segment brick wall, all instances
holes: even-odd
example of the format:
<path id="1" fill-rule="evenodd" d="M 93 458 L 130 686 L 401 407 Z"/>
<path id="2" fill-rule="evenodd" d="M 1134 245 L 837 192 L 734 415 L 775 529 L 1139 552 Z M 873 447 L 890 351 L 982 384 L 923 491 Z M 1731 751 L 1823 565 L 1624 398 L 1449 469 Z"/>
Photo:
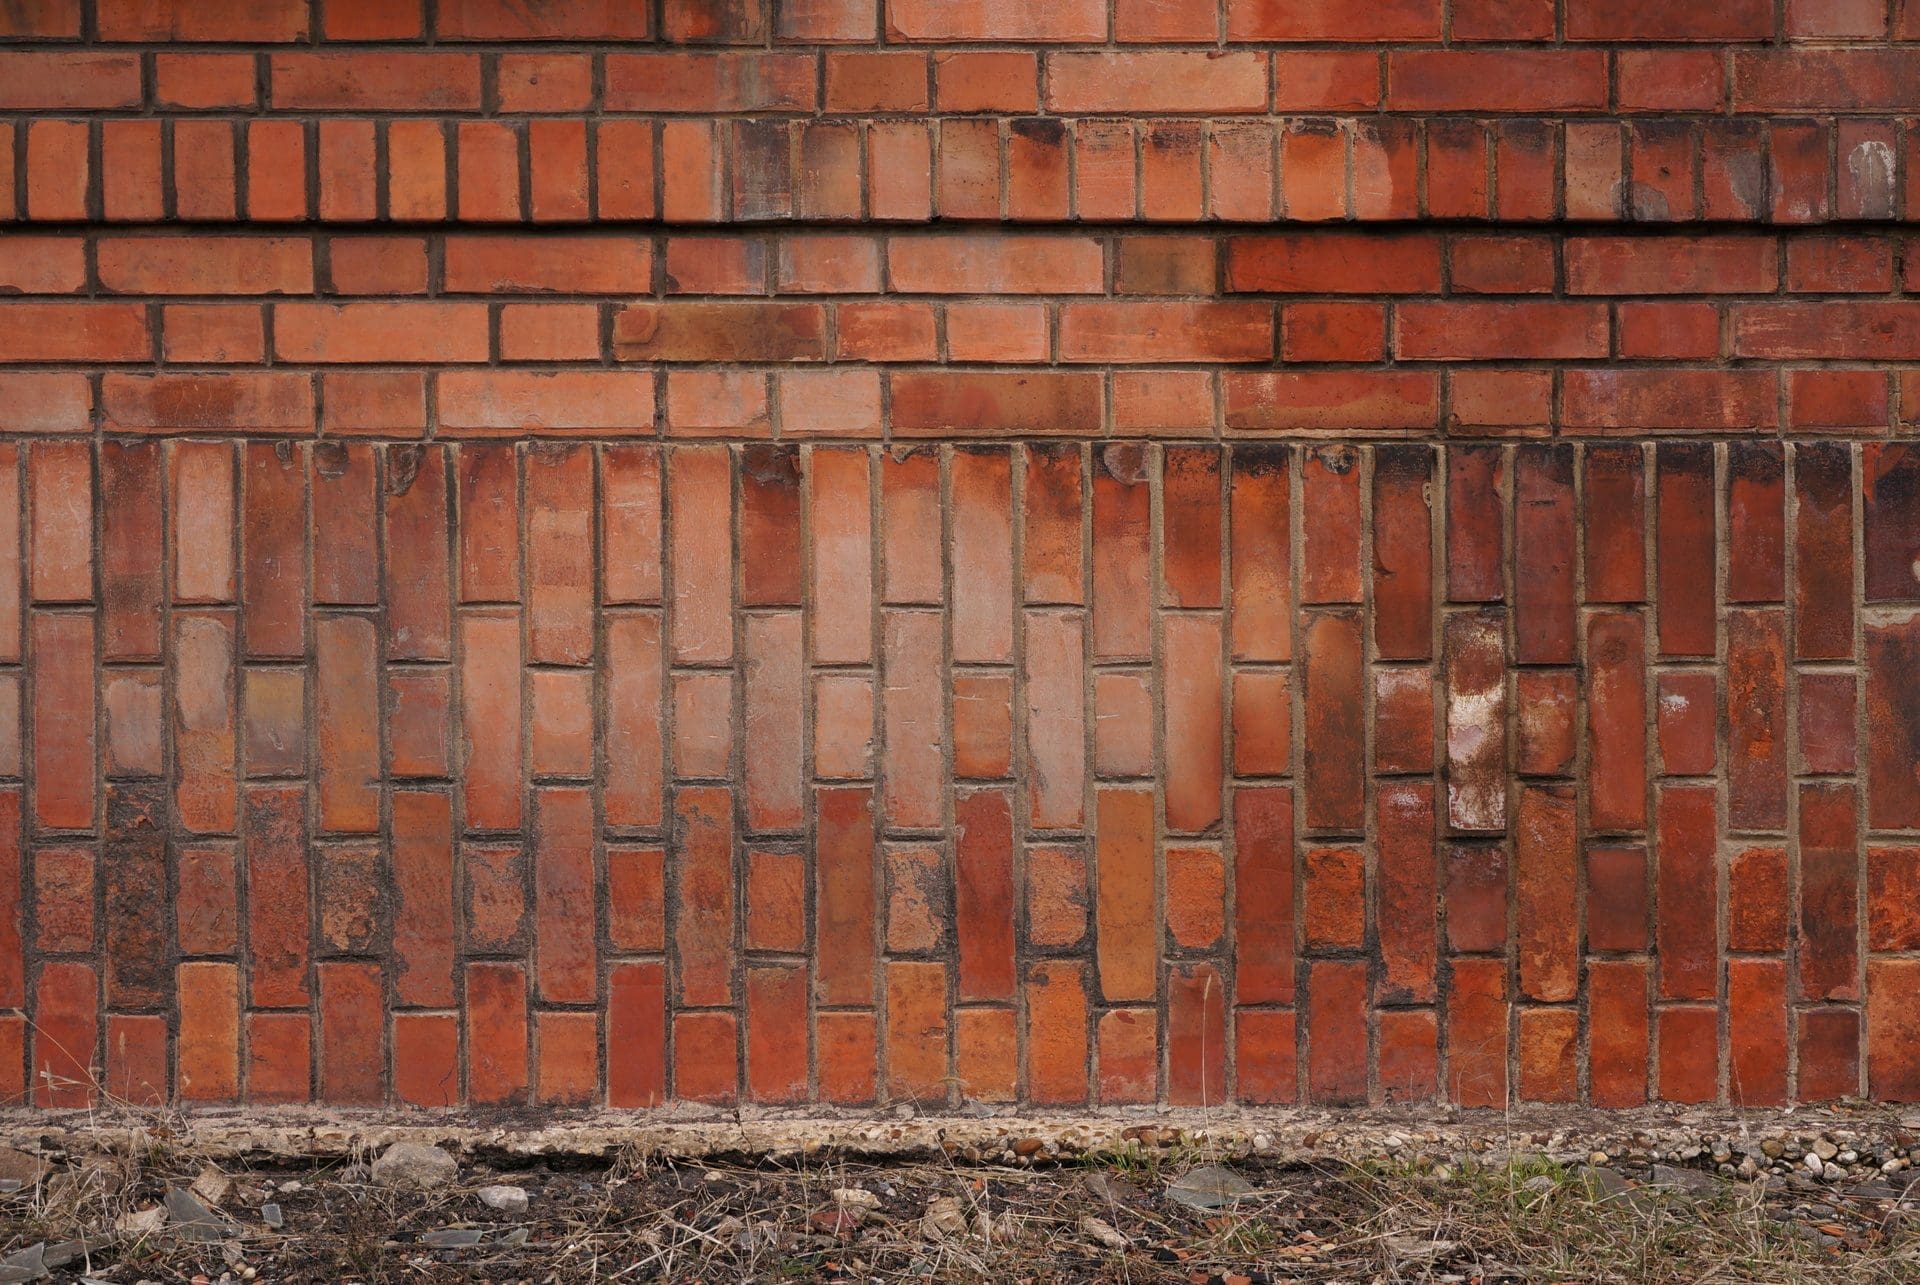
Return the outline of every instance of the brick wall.
<path id="1" fill-rule="evenodd" d="M 1920 1097 L 1920 0 L 432 0 L 18 0 L 0 6 L 0 927 L 0 1099 L 62 1106 L 118 1098 L 429 1106 L 788 1102 L 1688 1102 Z"/>

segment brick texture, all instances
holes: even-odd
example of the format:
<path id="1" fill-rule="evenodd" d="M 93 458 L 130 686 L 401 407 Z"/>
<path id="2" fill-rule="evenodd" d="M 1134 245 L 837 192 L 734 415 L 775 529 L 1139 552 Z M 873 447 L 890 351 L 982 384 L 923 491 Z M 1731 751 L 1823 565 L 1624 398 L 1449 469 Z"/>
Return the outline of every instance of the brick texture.
<path id="1" fill-rule="evenodd" d="M 1541 4 L 860 0 L 206 5 L 82 0 L 0 7 L 0 1103 L 66 1108 L 103 1100 L 561 1108 L 699 1103 L 1588 1103 L 1920 1100 L 1910 981 L 1920 957 L 1920 6 Z"/>

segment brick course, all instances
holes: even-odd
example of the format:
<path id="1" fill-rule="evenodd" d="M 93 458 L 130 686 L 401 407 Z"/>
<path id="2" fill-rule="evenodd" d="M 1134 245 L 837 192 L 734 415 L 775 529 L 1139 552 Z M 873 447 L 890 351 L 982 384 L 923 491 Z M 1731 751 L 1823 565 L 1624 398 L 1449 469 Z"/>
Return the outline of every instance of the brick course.
<path id="1" fill-rule="evenodd" d="M 1011 1101 L 1030 1103 L 1731 1102 L 1920 1097 L 1909 991 L 1920 927 L 1920 6 L 1521 0 L 1022 0 L 397 1 L 40 0 L 0 19 L 0 1098 L 51 1107 L 118 1098 L 402 1107 Z"/>

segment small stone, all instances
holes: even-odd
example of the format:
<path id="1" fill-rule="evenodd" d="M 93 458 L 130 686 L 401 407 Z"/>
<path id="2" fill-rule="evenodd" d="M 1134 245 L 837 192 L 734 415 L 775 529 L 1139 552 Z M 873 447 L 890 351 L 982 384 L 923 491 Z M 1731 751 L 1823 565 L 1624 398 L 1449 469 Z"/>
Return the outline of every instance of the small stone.
<path id="1" fill-rule="evenodd" d="M 1037 1154 L 1044 1149 L 1044 1142 L 1036 1137 L 1024 1137 L 1015 1141 L 1012 1149 L 1017 1156 L 1030 1157 Z"/>
<path id="2" fill-rule="evenodd" d="M 168 1214 L 165 1206 L 155 1205 L 146 1208 L 127 1212 L 116 1220 L 115 1229 L 124 1234 L 137 1237 L 149 1235 L 159 1230 L 167 1221 Z"/>
<path id="3" fill-rule="evenodd" d="M 1839 1147 L 1829 1139 L 1822 1137 L 1815 1142 L 1812 1148 L 1812 1153 L 1818 1156 L 1823 1160 L 1830 1160 L 1836 1158 L 1839 1153 Z"/>
<path id="4" fill-rule="evenodd" d="M 407 1142 L 395 1142 L 372 1164 L 371 1176 L 376 1184 L 389 1187 L 410 1185 L 425 1188 L 442 1186 L 453 1182 L 457 1175 L 458 1167 L 452 1156 L 440 1147 Z"/>
<path id="5" fill-rule="evenodd" d="M 529 1196 L 523 1188 L 502 1184 L 482 1187 L 475 1193 L 482 1203 L 494 1211 L 512 1214 L 525 1213 L 529 1207 Z"/>
<path id="6" fill-rule="evenodd" d="M 476 1245 L 481 1241 L 483 1234 L 479 1229 L 467 1228 L 446 1228 L 429 1232 L 422 1236 L 421 1243 L 431 1248 L 462 1248 Z"/>
<path id="7" fill-rule="evenodd" d="M 212 1166 L 205 1166 L 189 1188 L 201 1201 L 210 1206 L 218 1206 L 223 1202 L 231 1186 L 231 1178 Z"/>
<path id="8" fill-rule="evenodd" d="M 1103 1220 L 1090 1216 L 1082 1216 L 1077 1225 L 1082 1234 L 1106 1248 L 1114 1250 L 1123 1250 L 1129 1247 L 1130 1241 L 1115 1228 Z"/>
<path id="9" fill-rule="evenodd" d="M 1761 1152 L 1770 1158 L 1777 1159 L 1784 1155 L 1784 1145 L 1778 1138 L 1767 1138 L 1760 1143 Z"/>
<path id="10" fill-rule="evenodd" d="M 1233 1171 L 1217 1165 L 1206 1165 L 1188 1171 L 1167 1187 L 1166 1193 L 1169 1198 L 1196 1209 L 1215 1209 L 1223 1207 L 1252 1191 L 1251 1185 Z"/>

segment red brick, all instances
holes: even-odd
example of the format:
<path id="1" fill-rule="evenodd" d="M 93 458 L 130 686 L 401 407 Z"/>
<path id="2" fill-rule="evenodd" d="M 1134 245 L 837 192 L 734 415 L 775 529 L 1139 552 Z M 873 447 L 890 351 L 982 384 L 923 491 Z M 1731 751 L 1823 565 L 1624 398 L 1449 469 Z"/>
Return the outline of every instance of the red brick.
<path id="1" fill-rule="evenodd" d="M 1304 762 L 1305 822 L 1308 827 L 1358 833 L 1364 825 L 1365 736 L 1362 716 L 1364 671 L 1360 616 L 1352 611 L 1315 611 L 1302 614 L 1305 749 Z"/>
<path id="2" fill-rule="evenodd" d="M 393 1019 L 393 1097 L 407 1105 L 434 1108 L 453 1107 L 460 1102 L 459 1037 L 457 1019 L 451 1014 L 397 1013 Z"/>
<path id="3" fill-rule="evenodd" d="M 248 1013 L 246 1017 L 247 1064 L 246 1075 L 246 1097 L 251 1104 L 305 1103 L 310 1097 L 312 1056 L 311 1047 L 311 1017 L 303 1013 Z"/>
<path id="4" fill-rule="evenodd" d="M 1860 1014 L 1855 1009 L 1819 1008 L 1802 1011 L 1798 1016 L 1797 1069 L 1797 1100 L 1817 1102 L 1858 1095 L 1860 1091 Z"/>
<path id="5" fill-rule="evenodd" d="M 1507 507 L 1509 480 L 1505 454 L 1499 447 L 1453 446 L 1447 451 L 1447 502 L 1446 525 L 1448 600 L 1455 602 L 1499 602 L 1505 598 L 1504 578 L 1505 536 L 1502 515 Z"/>
<path id="6" fill-rule="evenodd" d="M 1749 1106 L 1777 1105 L 1788 1101 L 1786 967 L 1778 960 L 1733 959 L 1727 964 L 1728 1054 L 1728 1097 L 1734 1104 Z"/>
<path id="7" fill-rule="evenodd" d="M 1804 672 L 1798 675 L 1798 738 L 1800 761 L 1804 770 L 1811 773 L 1853 774 L 1857 766 L 1857 685 L 1853 673 L 1824 673 Z M 1870 634 L 1869 657 L 1873 654 Z"/>
<path id="8" fill-rule="evenodd" d="M 1323 960 L 1312 963 L 1307 980 L 1309 1003 L 1309 1032 L 1307 1079 L 1309 1101 L 1319 1104 L 1338 1105 L 1364 1102 L 1367 1096 L 1368 1046 L 1366 1015 L 1368 991 L 1367 967 L 1364 963 Z"/>
<path id="9" fill-rule="evenodd" d="M 1441 35 L 1441 8 L 1434 0 L 1391 0 L 1358 14 L 1328 0 L 1227 0 L 1228 38 L 1238 40 L 1310 41 L 1319 40 L 1358 41 L 1435 40 Z"/>
<path id="10" fill-rule="evenodd" d="M 29 1068 L 36 1107 L 73 1107 L 93 1104 L 99 1039 L 97 978 L 91 965 L 77 962 L 50 962 L 42 965 L 36 987 Z"/>
<path id="11" fill-rule="evenodd" d="M 501 962 L 476 962 L 467 964 L 465 980 L 465 1014 L 467 1057 L 467 1099 L 475 1105 L 506 1105 L 524 1102 L 529 1086 L 526 978 L 521 964 Z M 616 983 L 609 1009 L 610 1032 L 631 1016 L 627 1005 L 636 999 Z M 632 1069 L 620 1071 L 614 1082 L 626 1088 L 646 1072 L 638 1057 Z"/>
<path id="12" fill-rule="evenodd" d="M 666 985 L 664 964 L 652 962 L 620 964 L 609 972 L 606 1025 L 607 1029 L 607 1104 L 613 1108 L 661 1105 L 666 1099 Z"/>
<path id="13" fill-rule="evenodd" d="M 1663 656 L 1713 656 L 1716 646 L 1714 583 L 1716 556 L 1714 505 L 1714 461 L 1711 447 L 1688 444 L 1662 446 L 1655 457 L 1658 476 L 1656 585 L 1659 652 Z"/>
<path id="14" fill-rule="evenodd" d="M 1232 654 L 1237 661 L 1288 660 L 1291 656 L 1291 455 L 1287 447 L 1279 444 L 1235 445 L 1229 486 L 1231 633 Z"/>
<path id="15" fill-rule="evenodd" d="M 1730 602 L 1781 602 L 1784 582 L 1784 473 L 1782 448 L 1778 444 L 1741 442 L 1729 445 L 1727 477 L 1728 543 L 1727 589 Z"/>
<path id="16" fill-rule="evenodd" d="M 1376 921 L 1381 957 L 1378 998 L 1387 1002 L 1432 1003 L 1438 946 L 1436 916 L 1438 897 L 1434 853 L 1434 796 L 1430 782 L 1382 782 L 1376 793 Z"/>
<path id="17" fill-rule="evenodd" d="M 33 816 L 39 825 L 51 828 L 91 829 L 96 815 L 94 795 L 96 752 L 94 729 L 95 694 L 92 675 L 95 622 L 93 612 L 75 614 L 35 612 L 31 617 L 29 659 L 34 668 L 32 725 L 34 778 Z"/>
<path id="18" fill-rule="evenodd" d="M 1505 828 L 1507 811 L 1506 790 L 1504 648 L 1502 616 L 1496 611 L 1485 610 L 1448 616 L 1445 628 L 1448 766 L 1448 819 L 1455 831 L 1499 831 Z"/>
<path id="19" fill-rule="evenodd" d="M 1221 816 L 1223 690 L 1221 667 L 1221 628 L 1216 617 L 1169 614 L 1162 619 L 1163 654 L 1167 668 L 1163 737 L 1168 763 L 1166 778 L 1166 822 L 1170 831 L 1202 834 L 1218 826 Z"/>
<path id="20" fill-rule="evenodd" d="M 308 901 L 310 877 L 306 844 L 306 795 L 303 787 L 277 786 L 248 786 L 245 792 L 243 821 L 247 874 L 248 941 L 250 946 L 249 1007 L 296 1007 L 308 1003 L 307 968 L 311 915 Z"/>
<path id="21" fill-rule="evenodd" d="M 1912 747 L 1920 744 L 1920 716 L 1903 695 L 1902 680 L 1920 660 L 1920 617 L 1908 617 L 1900 621 L 1866 625 L 1866 813 L 1873 828 L 1913 828 L 1920 825 L 1920 775 L 1912 770 Z"/>
<path id="22" fill-rule="evenodd" d="M 1796 445 L 1793 457 L 1795 501 L 1794 558 L 1795 582 L 1792 588 L 1794 659 L 1845 659 L 1853 655 L 1853 574 L 1852 461 L 1850 448 L 1843 443 L 1821 442 Z"/>
<path id="23" fill-rule="evenodd" d="M 1637 961 L 1592 960 L 1588 965 L 1589 1011 L 1588 1051 L 1590 1098 L 1593 1105 L 1608 1107 L 1637 1106 L 1647 1101 L 1649 1058 L 1649 1034 L 1647 964 Z"/>
<path id="24" fill-rule="evenodd" d="M 747 1092 L 752 1100 L 768 1102 L 797 1102 L 805 1099 L 808 1089 L 807 976 L 805 968 L 788 966 L 768 966 L 748 969 L 746 981 L 746 1014 Z"/>
<path id="25" fill-rule="evenodd" d="M 1806 1001 L 1858 999 L 1858 880 L 1855 812 L 1857 795 L 1851 785 L 1804 783 L 1800 786 L 1798 817 L 1800 911 L 1797 995 Z"/>
<path id="26" fill-rule="evenodd" d="M 1644 847 L 1591 847 L 1586 854 L 1586 947 L 1592 951 L 1619 951 L 1632 954 L 1647 950 L 1647 854 Z"/>

